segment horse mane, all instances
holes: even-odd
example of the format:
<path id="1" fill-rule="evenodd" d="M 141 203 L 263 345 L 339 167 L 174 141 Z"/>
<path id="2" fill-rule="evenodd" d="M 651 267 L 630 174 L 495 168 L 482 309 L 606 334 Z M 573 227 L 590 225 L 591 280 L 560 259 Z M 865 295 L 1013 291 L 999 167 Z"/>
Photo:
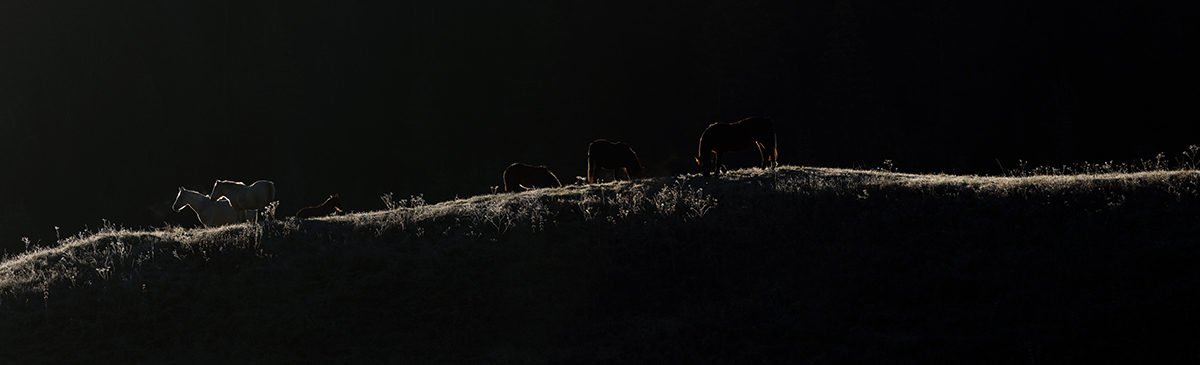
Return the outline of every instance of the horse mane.
<path id="1" fill-rule="evenodd" d="M 193 193 L 202 197 L 206 199 L 210 199 L 210 195 L 208 194 L 204 194 L 198 191 L 188 189 L 184 188 L 183 191 Z M 228 197 L 223 196 L 219 198 L 215 201 L 223 201 L 221 200 L 229 201 Z"/>
<path id="2" fill-rule="evenodd" d="M 226 180 L 225 180 L 217 180 L 217 184 L 230 184 L 244 186 L 246 185 L 243 182 Z"/>

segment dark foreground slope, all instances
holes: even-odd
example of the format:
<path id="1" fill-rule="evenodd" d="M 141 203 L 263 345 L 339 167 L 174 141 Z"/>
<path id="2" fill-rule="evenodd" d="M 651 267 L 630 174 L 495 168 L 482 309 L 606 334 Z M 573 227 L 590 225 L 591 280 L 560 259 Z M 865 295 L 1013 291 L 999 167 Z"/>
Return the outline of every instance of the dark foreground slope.
<path id="1" fill-rule="evenodd" d="M 394 363 L 734 363 L 1045 362 L 1193 360 L 1200 355 L 1200 271 L 1198 171 L 1062 177 L 985 178 L 784 167 L 772 172 L 745 170 L 720 179 L 690 176 L 495 195 L 317 220 L 279 221 L 206 230 L 164 229 L 143 233 L 111 228 L 0 264 L 0 362 L 261 363 L 389 362 Z"/>

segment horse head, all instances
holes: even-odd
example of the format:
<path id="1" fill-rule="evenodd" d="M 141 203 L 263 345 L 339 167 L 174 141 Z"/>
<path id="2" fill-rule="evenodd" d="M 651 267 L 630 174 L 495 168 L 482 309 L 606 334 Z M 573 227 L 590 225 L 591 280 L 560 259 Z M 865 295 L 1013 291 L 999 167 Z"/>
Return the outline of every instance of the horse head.
<path id="1" fill-rule="evenodd" d="M 185 189 L 181 185 L 179 188 L 179 193 L 176 193 L 175 198 L 175 203 L 170 205 L 170 209 L 174 209 L 176 211 L 184 211 L 184 208 L 187 208 L 187 204 L 192 204 L 193 200 L 191 195 L 200 195 L 200 193 Z"/>
<path id="2" fill-rule="evenodd" d="M 626 170 L 627 174 L 630 175 L 631 180 L 633 175 L 640 175 L 644 171 L 644 167 L 640 163 L 635 156 L 635 160 L 631 167 L 627 167 Z"/>
<path id="3" fill-rule="evenodd" d="M 628 175 L 632 179 L 632 175 L 639 175 L 644 171 L 644 167 L 641 164 L 636 152 L 629 146 L 622 142 L 617 142 L 617 145 L 623 150 L 628 152 L 622 156 L 624 160 L 622 164 L 625 168 Z"/>
<path id="4" fill-rule="evenodd" d="M 180 186 L 176 198 L 172 206 L 172 209 L 178 212 L 182 211 L 188 204 L 187 200 L 183 197 L 186 189 Z"/>
<path id="5" fill-rule="evenodd" d="M 696 161 L 700 168 L 703 175 L 707 176 L 711 173 L 716 172 L 718 168 L 716 165 L 714 155 L 711 151 L 707 151 L 707 153 L 702 153 L 696 157 Z"/>

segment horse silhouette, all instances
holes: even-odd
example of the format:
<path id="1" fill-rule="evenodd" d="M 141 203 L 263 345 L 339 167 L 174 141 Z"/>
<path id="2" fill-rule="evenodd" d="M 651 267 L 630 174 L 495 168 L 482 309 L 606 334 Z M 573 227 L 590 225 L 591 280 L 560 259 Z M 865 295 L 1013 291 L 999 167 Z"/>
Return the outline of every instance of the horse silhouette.
<path id="1" fill-rule="evenodd" d="M 338 194 L 333 194 L 324 202 L 317 206 L 306 207 L 301 209 L 296 213 L 295 217 L 299 219 L 328 216 L 336 211 L 343 211 L 340 207 L 341 203 Z"/>
<path id="2" fill-rule="evenodd" d="M 240 182 L 221 180 L 217 180 L 214 184 L 212 192 L 209 196 L 212 201 L 215 201 L 221 197 L 226 197 L 238 213 L 239 219 L 244 221 L 248 220 L 246 211 L 251 210 L 255 211 L 253 222 L 257 222 L 257 210 L 262 209 L 274 200 L 275 190 L 273 182 L 266 180 L 259 180 L 248 186 Z"/>
<path id="3" fill-rule="evenodd" d="M 221 199 L 214 201 L 210 200 L 209 197 L 198 192 L 179 187 L 179 191 L 176 199 L 171 208 L 178 212 L 182 211 L 184 207 L 190 207 L 196 212 L 197 216 L 203 225 L 207 227 L 213 227 L 238 223 L 239 221 L 237 213 L 228 199 Z"/>
<path id="4" fill-rule="evenodd" d="M 504 170 L 503 177 L 505 193 L 514 190 L 518 187 L 523 188 L 527 190 L 539 188 L 556 187 L 562 187 L 561 183 L 553 173 L 549 169 L 544 166 L 536 166 L 520 163 L 513 163 Z"/>
<path id="5" fill-rule="evenodd" d="M 772 121 L 769 117 L 751 117 L 730 124 L 722 123 L 714 123 L 709 125 L 702 134 L 696 159 L 705 177 L 712 173 L 719 175 L 726 169 L 721 162 L 722 153 L 741 151 L 754 146 L 758 148 L 762 159 L 761 168 L 773 167 L 778 164 L 777 159 L 776 138 Z"/>
<path id="6" fill-rule="evenodd" d="M 589 184 L 595 182 L 596 174 L 598 168 L 613 170 L 613 176 L 614 180 L 620 180 L 618 170 L 625 172 L 626 180 L 631 180 L 633 175 L 638 175 L 644 170 L 635 152 L 625 144 L 621 142 L 614 143 L 603 139 L 599 139 L 590 143 L 588 149 L 588 171 L 587 180 Z"/>

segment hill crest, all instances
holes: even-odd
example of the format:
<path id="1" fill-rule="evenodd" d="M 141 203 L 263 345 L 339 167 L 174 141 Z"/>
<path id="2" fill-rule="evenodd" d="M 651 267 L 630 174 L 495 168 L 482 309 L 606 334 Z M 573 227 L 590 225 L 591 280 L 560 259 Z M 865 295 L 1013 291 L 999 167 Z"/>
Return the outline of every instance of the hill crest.
<path id="1" fill-rule="evenodd" d="M 402 358 L 421 362 L 502 361 L 542 362 L 611 360 L 721 362 L 766 358 L 801 358 L 856 362 L 889 359 L 956 360 L 1003 359 L 1060 360 L 1094 356 L 1173 358 L 1199 338 L 1186 314 L 1198 297 L 1185 289 L 1198 284 L 1193 236 L 1200 231 L 1196 170 L 1099 175 L 1007 177 L 902 174 L 894 172 L 784 166 L 776 170 L 741 169 L 719 179 L 687 175 L 614 183 L 485 195 L 426 205 L 414 199 L 395 209 L 308 220 L 282 220 L 209 229 L 163 228 L 140 232 L 110 226 L 0 263 L 0 320 L 11 325 L 0 333 L 0 358 L 37 362 L 88 360 L 269 361 L 361 361 Z M 1118 343 L 1114 336 L 1151 325 L 1166 325 L 1173 333 L 1144 333 L 1136 343 Z M 1093 352 L 1098 345 L 1113 346 L 1112 354 Z M 53 350 L 65 346 L 80 348 L 76 354 Z"/>

